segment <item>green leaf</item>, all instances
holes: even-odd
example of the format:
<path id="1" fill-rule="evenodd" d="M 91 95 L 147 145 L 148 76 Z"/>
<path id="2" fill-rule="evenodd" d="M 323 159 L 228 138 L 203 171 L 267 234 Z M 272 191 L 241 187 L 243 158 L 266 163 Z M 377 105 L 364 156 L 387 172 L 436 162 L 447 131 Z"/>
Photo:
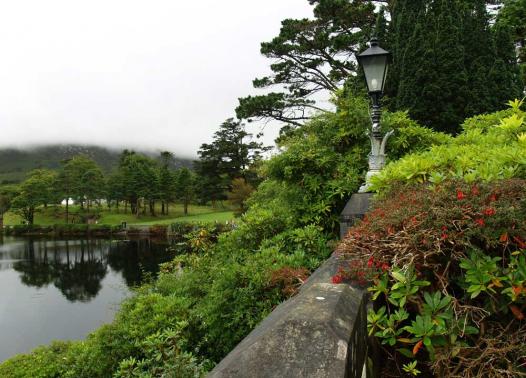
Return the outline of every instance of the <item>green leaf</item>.
<path id="1" fill-rule="evenodd" d="M 403 355 L 408 358 L 413 358 L 414 356 L 411 350 L 410 350 L 406 348 L 398 348 L 397 351 Z"/>

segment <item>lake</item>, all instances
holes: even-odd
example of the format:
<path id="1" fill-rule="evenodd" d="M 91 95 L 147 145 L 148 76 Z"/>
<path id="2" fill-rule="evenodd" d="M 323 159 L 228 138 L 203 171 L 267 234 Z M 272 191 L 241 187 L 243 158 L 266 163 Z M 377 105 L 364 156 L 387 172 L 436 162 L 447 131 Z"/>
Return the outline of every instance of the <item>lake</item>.
<path id="1" fill-rule="evenodd" d="M 27 353 L 35 347 L 56 340 L 72 340 L 81 339 L 104 323 L 111 322 L 120 302 L 132 293 L 130 288 L 141 283 L 146 276 L 157 274 L 160 263 L 171 260 L 174 256 L 173 252 L 166 251 L 169 242 L 155 242 L 149 239 L 135 240 L 53 240 L 0 237 L 0 362 L 18 353 Z"/>

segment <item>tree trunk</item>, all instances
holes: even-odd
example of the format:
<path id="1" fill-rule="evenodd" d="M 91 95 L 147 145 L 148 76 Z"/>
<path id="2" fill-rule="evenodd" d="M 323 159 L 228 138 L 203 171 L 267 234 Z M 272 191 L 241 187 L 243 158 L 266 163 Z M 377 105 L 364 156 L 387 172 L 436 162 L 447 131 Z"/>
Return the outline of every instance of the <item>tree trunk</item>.
<path id="1" fill-rule="evenodd" d="M 34 221 L 34 209 L 32 208 L 30 208 L 27 215 L 27 220 L 29 225 L 33 225 Z"/>
<path id="2" fill-rule="evenodd" d="M 169 203 L 167 200 L 165 210 L 165 215 L 169 215 Z"/>
<path id="3" fill-rule="evenodd" d="M 66 224 L 70 223 L 69 222 L 69 197 L 67 197 L 66 200 Z"/>
<path id="4" fill-rule="evenodd" d="M 155 202 L 154 200 L 150 200 L 149 202 L 150 214 L 153 216 L 157 215 L 155 213 Z"/>
<path id="5" fill-rule="evenodd" d="M 4 214 L 2 213 L 0 213 L 0 236 L 3 232 L 4 224 L 3 225 L 3 220 Z"/>
<path id="6" fill-rule="evenodd" d="M 161 203 L 161 214 L 164 215 L 165 215 L 165 203 L 163 200 Z"/>

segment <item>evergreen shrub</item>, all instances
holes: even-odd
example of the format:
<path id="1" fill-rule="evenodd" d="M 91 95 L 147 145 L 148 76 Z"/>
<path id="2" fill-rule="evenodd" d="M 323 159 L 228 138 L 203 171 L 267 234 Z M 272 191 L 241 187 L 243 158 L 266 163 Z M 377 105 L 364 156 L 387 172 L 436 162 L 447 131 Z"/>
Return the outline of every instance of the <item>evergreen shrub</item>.
<path id="1" fill-rule="evenodd" d="M 509 103 L 511 109 L 490 114 L 473 117 L 465 121 L 463 125 L 463 132 L 455 138 L 445 139 L 445 143 L 433 146 L 425 151 L 409 154 L 390 164 L 377 176 L 373 178 L 373 190 L 384 191 L 397 182 L 410 183 L 416 183 L 428 182 L 437 184 L 447 179 L 462 179 L 468 182 L 473 182 L 480 180 L 488 182 L 498 179 L 507 179 L 517 177 L 526 178 L 526 112 L 520 109 L 524 102 L 516 100 Z"/>

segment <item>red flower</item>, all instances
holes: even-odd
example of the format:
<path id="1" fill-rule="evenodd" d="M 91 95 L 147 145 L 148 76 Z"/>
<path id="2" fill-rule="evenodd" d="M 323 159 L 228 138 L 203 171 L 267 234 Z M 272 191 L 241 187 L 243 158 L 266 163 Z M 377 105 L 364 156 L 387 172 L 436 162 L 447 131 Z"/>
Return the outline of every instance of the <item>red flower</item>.
<path id="1" fill-rule="evenodd" d="M 442 231 L 447 231 L 447 225 L 446 227 L 445 225 L 441 227 Z"/>
<path id="2" fill-rule="evenodd" d="M 413 351 L 413 355 L 416 355 L 420 349 L 421 349 L 423 345 L 423 341 L 421 340 L 417 342 L 413 348 L 412 353 Z"/>
<path id="3" fill-rule="evenodd" d="M 520 249 L 526 249 L 526 242 L 519 236 L 514 236 L 513 240 L 515 241 Z"/>
<path id="4" fill-rule="evenodd" d="M 357 277 L 360 277 L 358 278 L 363 279 L 365 275 L 365 272 L 363 271 L 358 271 L 357 273 Z"/>
<path id="5" fill-rule="evenodd" d="M 476 224 L 477 223 L 480 227 L 484 227 L 485 226 L 485 222 L 483 218 L 478 218 L 474 220 Z"/>
<path id="6" fill-rule="evenodd" d="M 491 202 L 493 202 L 497 200 L 497 197 L 495 193 L 494 193 L 490 195 L 489 200 Z"/>
<path id="7" fill-rule="evenodd" d="M 492 216 L 496 214 L 496 210 L 495 209 L 490 207 L 491 208 L 486 208 L 483 213 L 484 215 L 488 216 Z"/>
<path id="8" fill-rule="evenodd" d="M 480 194 L 479 190 L 477 186 L 473 186 L 471 190 L 471 193 L 476 196 L 478 196 Z"/>
<path id="9" fill-rule="evenodd" d="M 457 190 L 457 200 L 461 200 L 465 199 L 465 195 L 461 190 Z"/>
<path id="10" fill-rule="evenodd" d="M 442 240 L 446 240 L 448 236 L 445 232 L 441 234 L 441 238 Z"/>
<path id="11" fill-rule="evenodd" d="M 343 281 L 343 277 L 341 275 L 337 274 L 332 277 L 332 283 L 335 284 L 339 284 Z"/>
<path id="12" fill-rule="evenodd" d="M 390 268 L 389 264 L 385 263 L 383 263 L 381 267 L 382 271 L 386 272 L 386 270 L 387 272 Z"/>
<path id="13" fill-rule="evenodd" d="M 515 317 L 519 320 L 523 320 L 525 317 L 521 310 L 516 306 L 514 305 L 510 305 L 509 307 Z"/>
<path id="14" fill-rule="evenodd" d="M 373 266 L 374 262 L 374 257 L 372 256 L 368 259 L 367 266 L 369 268 L 371 268 Z"/>
<path id="15" fill-rule="evenodd" d="M 507 233 L 504 233 L 500 236 L 499 241 L 503 243 L 507 243 L 509 239 L 509 237 Z"/>

